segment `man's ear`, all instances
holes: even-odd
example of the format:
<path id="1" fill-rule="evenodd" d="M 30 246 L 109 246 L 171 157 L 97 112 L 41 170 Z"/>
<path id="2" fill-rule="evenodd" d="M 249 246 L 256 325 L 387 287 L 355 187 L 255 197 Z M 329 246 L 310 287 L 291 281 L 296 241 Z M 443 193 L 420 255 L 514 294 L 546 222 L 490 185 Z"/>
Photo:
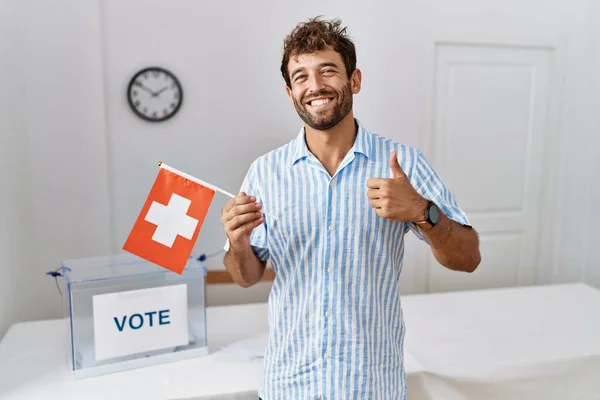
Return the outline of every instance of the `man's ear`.
<path id="1" fill-rule="evenodd" d="M 361 89 L 362 77 L 362 73 L 360 69 L 356 68 L 353 72 L 350 79 L 351 81 L 351 86 L 352 92 L 353 94 L 357 94 L 359 93 Z"/>
<path id="2" fill-rule="evenodd" d="M 286 85 L 285 87 L 286 93 L 292 105 L 293 106 L 294 106 L 293 95 L 291 88 Z"/>

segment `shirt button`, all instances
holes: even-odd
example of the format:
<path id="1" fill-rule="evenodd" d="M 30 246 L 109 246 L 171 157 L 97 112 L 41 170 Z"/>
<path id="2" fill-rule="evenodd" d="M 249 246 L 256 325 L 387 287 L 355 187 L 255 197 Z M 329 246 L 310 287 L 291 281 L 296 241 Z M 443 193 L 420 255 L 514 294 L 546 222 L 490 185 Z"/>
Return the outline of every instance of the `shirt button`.
<path id="1" fill-rule="evenodd" d="M 329 228 L 330 231 L 333 231 L 334 230 L 334 226 L 332 225 L 330 225 Z"/>
<path id="2" fill-rule="evenodd" d="M 332 272 L 332 268 L 330 267 L 329 266 L 327 270 L 330 275 Z"/>
<path id="3" fill-rule="evenodd" d="M 328 318 L 330 314 L 327 310 L 325 313 L 326 318 L 327 316 Z"/>

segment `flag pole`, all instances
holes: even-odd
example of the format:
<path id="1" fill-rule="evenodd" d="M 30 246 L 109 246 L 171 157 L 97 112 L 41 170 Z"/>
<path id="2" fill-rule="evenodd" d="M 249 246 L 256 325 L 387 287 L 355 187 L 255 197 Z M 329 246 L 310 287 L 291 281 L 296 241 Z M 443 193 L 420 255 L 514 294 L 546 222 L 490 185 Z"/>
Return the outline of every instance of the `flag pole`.
<path id="1" fill-rule="evenodd" d="M 207 187 L 211 189 L 219 192 L 231 198 L 237 197 L 236 196 L 216 186 L 201 180 L 183 172 L 176 169 L 165 164 L 161 161 L 159 161 L 158 166 L 167 170 L 171 172 L 182 176 L 199 184 Z M 269 216 L 276 220 L 278 219 L 274 215 L 267 213 L 263 211 L 264 214 Z"/>
<path id="2" fill-rule="evenodd" d="M 161 161 L 159 161 L 159 167 L 163 168 L 169 171 L 182 176 L 197 183 L 219 192 L 224 194 L 232 198 L 236 196 L 220 188 L 209 183 L 192 176 L 165 164 Z"/>

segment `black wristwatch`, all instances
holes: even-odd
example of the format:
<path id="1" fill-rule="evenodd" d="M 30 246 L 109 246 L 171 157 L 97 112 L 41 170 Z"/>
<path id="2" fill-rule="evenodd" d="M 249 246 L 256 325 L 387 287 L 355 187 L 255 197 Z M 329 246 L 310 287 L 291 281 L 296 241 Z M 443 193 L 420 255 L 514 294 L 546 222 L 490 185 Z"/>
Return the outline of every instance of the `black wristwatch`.
<path id="1" fill-rule="evenodd" d="M 428 199 L 428 204 L 425 210 L 425 220 L 414 223 L 419 227 L 425 229 L 429 229 L 434 227 L 440 220 L 441 212 L 438 206 L 432 201 Z"/>

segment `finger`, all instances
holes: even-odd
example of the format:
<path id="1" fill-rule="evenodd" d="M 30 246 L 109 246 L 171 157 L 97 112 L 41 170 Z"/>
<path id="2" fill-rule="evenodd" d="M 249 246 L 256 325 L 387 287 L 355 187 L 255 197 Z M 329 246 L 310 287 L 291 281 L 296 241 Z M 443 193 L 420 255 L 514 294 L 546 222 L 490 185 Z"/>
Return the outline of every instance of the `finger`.
<path id="1" fill-rule="evenodd" d="M 242 231 L 244 233 L 248 234 L 252 232 L 252 230 L 261 225 L 265 221 L 264 217 L 261 217 L 257 219 L 257 220 L 249 222 L 239 227 L 238 230 Z"/>
<path id="2" fill-rule="evenodd" d="M 249 234 L 257 227 L 261 225 L 265 220 L 263 216 L 253 221 L 248 222 L 240 226 L 235 230 L 229 233 L 228 238 L 229 236 L 234 241 L 243 235 Z"/>
<path id="3" fill-rule="evenodd" d="M 389 163 L 392 173 L 392 177 L 395 178 L 404 177 L 406 176 L 403 171 L 398 161 L 397 156 L 397 152 L 393 151 L 391 154 L 390 158 Z"/>
<path id="4" fill-rule="evenodd" d="M 238 195 L 230 199 L 226 204 L 223 209 L 224 213 L 228 211 L 237 205 L 243 198 L 247 197 L 246 193 L 241 191 Z"/>
<path id="5" fill-rule="evenodd" d="M 242 192 L 232 200 L 234 200 L 234 205 L 238 205 L 245 204 L 253 202 L 257 201 L 256 200 L 255 196 L 247 195 L 246 193 Z"/>
<path id="6" fill-rule="evenodd" d="M 240 192 L 237 196 L 228 201 L 223 210 L 225 212 L 227 212 L 237 205 L 246 204 L 257 201 L 255 200 L 257 199 L 253 196 L 249 196 L 244 192 Z"/>
<path id="7" fill-rule="evenodd" d="M 233 232 L 241 226 L 245 224 L 256 220 L 262 217 L 262 213 L 258 212 L 250 213 L 239 215 L 233 216 L 230 220 L 226 222 L 226 230 L 229 232 Z"/>
<path id="8" fill-rule="evenodd" d="M 368 189 L 367 192 L 367 197 L 371 199 L 379 199 L 381 195 L 380 190 L 378 189 Z"/>
<path id="9" fill-rule="evenodd" d="M 383 178 L 369 178 L 366 183 L 367 187 L 374 189 L 378 189 L 385 185 L 385 183 L 387 180 Z"/>
<path id="10" fill-rule="evenodd" d="M 243 215 L 243 214 L 256 212 L 262 208 L 262 204 L 255 202 L 249 202 L 251 203 L 247 203 L 238 205 L 234 205 L 228 214 L 229 214 L 229 219 L 230 219 L 237 215 Z"/>
<path id="11" fill-rule="evenodd" d="M 369 202 L 370 206 L 375 209 L 379 209 L 381 208 L 383 204 L 382 200 L 378 199 L 370 199 Z"/>

